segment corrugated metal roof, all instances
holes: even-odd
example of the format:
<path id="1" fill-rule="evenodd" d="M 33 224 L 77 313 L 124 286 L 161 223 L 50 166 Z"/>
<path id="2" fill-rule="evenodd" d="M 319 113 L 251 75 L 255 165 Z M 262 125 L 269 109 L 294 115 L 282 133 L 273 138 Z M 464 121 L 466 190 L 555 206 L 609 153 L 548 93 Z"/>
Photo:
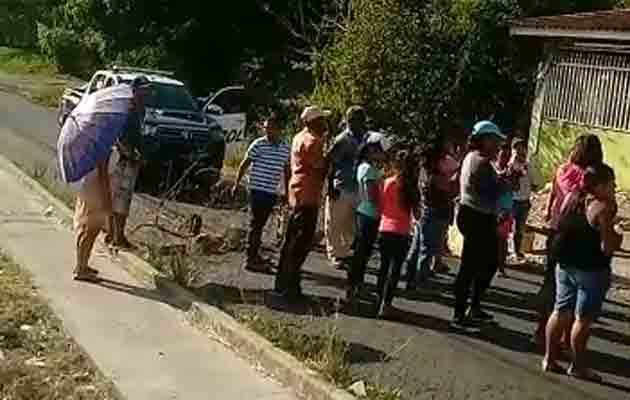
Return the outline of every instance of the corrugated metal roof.
<path id="1" fill-rule="evenodd" d="M 630 9 L 617 9 L 615 10 L 610 10 L 582 13 L 548 16 L 526 18 L 518 19 L 512 21 L 512 28 L 541 29 L 588 31 L 609 31 L 630 32 Z"/>

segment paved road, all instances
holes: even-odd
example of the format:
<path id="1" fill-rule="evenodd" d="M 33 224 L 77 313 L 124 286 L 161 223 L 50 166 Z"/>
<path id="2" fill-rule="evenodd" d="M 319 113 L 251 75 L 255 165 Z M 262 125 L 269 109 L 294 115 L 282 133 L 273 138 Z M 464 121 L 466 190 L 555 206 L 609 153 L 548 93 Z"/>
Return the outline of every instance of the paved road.
<path id="1" fill-rule="evenodd" d="M 11 160 L 17 163 L 46 166 L 53 170 L 55 166 L 55 148 L 58 132 L 54 110 L 47 109 L 30 103 L 20 96 L 0 91 L 0 135 L 2 139 L 0 151 Z"/>
<path id="2" fill-rule="evenodd" d="M 390 386 L 403 388 L 406 398 L 433 399 L 574 399 L 627 399 L 630 386 L 630 337 L 628 333 L 630 309 L 627 305 L 608 303 L 606 315 L 594 331 L 592 355 L 597 369 L 605 374 L 607 385 L 601 386 L 543 375 L 539 371 L 540 357 L 529 344 L 529 334 L 533 329 L 535 315 L 531 307 L 531 298 L 540 283 L 540 277 L 514 272 L 511 279 L 498 281 L 488 300 L 487 308 L 496 314 L 498 323 L 487 327 L 475 335 L 463 336 L 454 334 L 446 328 L 450 313 L 452 277 L 445 276 L 437 280 L 418 297 L 396 300 L 400 311 L 397 321 L 376 321 L 368 317 L 325 313 L 321 317 L 315 308 L 304 313 L 273 310 L 266 304 L 264 295 L 271 287 L 271 277 L 240 272 L 240 255 L 232 254 L 206 262 L 208 270 L 199 293 L 210 298 L 221 296 L 232 302 L 231 308 L 248 308 L 277 317 L 300 319 L 308 330 L 318 331 L 332 323 L 351 346 L 352 369 L 356 373 Z M 56 132 L 54 112 L 31 105 L 18 97 L 0 92 L 0 135 L 4 139 L 0 151 L 19 162 L 30 161 L 53 166 Z M 332 270 L 319 254 L 309 258 L 306 267 L 306 292 L 327 306 L 343 296 L 344 274 Z M 245 215 L 208 210 L 203 220 L 225 225 L 245 223 Z M 245 289 L 248 301 L 246 305 L 241 304 L 242 297 L 237 289 Z"/>

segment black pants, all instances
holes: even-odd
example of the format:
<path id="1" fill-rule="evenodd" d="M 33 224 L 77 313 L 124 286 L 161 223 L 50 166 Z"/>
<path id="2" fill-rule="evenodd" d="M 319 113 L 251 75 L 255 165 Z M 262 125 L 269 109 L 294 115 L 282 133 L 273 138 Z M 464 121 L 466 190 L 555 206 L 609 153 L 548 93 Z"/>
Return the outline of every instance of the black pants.
<path id="1" fill-rule="evenodd" d="M 356 214 L 355 247 L 354 255 L 348 275 L 348 283 L 351 288 L 356 288 L 363 284 L 367 265 L 371 255 L 378 236 L 378 232 L 379 220 L 359 213 Z"/>
<path id="2" fill-rule="evenodd" d="M 490 286 L 498 267 L 498 244 L 497 219 L 495 215 L 482 213 L 462 204 L 457 217 L 457 225 L 463 236 L 463 248 L 460 268 L 455 283 L 455 316 L 461 317 L 465 314 L 469 297 L 471 297 L 471 307 L 479 307 L 483 296 Z"/>
<path id="3" fill-rule="evenodd" d="M 546 318 L 553 310 L 555 302 L 556 292 L 556 284 L 555 271 L 557 262 L 553 256 L 552 247 L 555 233 L 551 233 L 548 237 L 546 243 L 546 262 L 543 283 L 538 293 L 537 306 L 540 317 Z"/>
<path id="4" fill-rule="evenodd" d="M 402 265 L 405 261 L 407 255 L 409 244 L 409 236 L 390 233 L 381 233 L 380 249 L 381 253 L 381 265 L 378 276 L 377 286 L 379 298 L 379 304 L 383 302 L 388 305 L 391 305 L 394 296 L 400 279 Z"/>
<path id="5" fill-rule="evenodd" d="M 294 297 L 301 294 L 301 269 L 306 258 L 312 247 L 317 226 L 318 206 L 303 206 L 294 208 L 290 213 L 285 237 L 281 252 L 275 283 L 275 290 L 288 296 Z"/>
<path id="6" fill-rule="evenodd" d="M 261 238 L 263 230 L 272 212 L 277 200 L 277 196 L 273 194 L 260 191 L 252 190 L 250 193 L 250 218 L 247 253 L 247 259 L 248 263 L 256 263 L 261 243 Z"/>

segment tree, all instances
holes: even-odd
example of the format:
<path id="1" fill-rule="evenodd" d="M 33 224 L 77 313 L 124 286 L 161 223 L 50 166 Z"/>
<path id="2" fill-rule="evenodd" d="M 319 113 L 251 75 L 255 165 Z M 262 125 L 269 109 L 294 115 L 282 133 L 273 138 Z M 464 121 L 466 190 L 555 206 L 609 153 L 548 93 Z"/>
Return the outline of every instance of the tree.
<path id="1" fill-rule="evenodd" d="M 378 126 L 404 138 L 425 141 L 439 133 L 449 130 L 471 128 L 475 120 L 491 118 L 509 133 L 516 129 L 525 131 L 535 69 L 540 55 L 540 46 L 521 46 L 509 36 L 509 21 L 515 17 L 583 11 L 614 7 L 618 2 L 611 0 L 571 0 L 551 2 L 532 0 L 432 0 L 421 2 L 410 0 L 353 0 L 352 12 L 343 23 L 344 28 L 338 31 L 333 41 L 315 60 L 316 89 L 313 100 L 339 111 L 352 104 L 364 104 Z"/>

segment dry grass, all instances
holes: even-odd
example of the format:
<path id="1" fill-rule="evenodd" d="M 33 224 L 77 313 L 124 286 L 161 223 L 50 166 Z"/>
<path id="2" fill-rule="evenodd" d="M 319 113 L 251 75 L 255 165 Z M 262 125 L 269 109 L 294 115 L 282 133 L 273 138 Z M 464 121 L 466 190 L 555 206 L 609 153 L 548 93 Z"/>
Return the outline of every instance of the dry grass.
<path id="1" fill-rule="evenodd" d="M 49 308 L 36 294 L 32 283 L 27 275 L 17 266 L 5 257 L 0 255 L 0 322 L 0 399 L 14 400 L 55 399 L 118 399 L 112 384 L 105 379 L 76 344 L 64 333 L 61 322 L 55 317 Z"/>
<path id="2" fill-rule="evenodd" d="M 76 195 L 74 190 L 70 186 L 63 183 L 56 178 L 55 173 L 48 168 L 49 167 L 39 165 L 27 166 L 16 164 L 20 169 L 44 187 L 47 191 L 60 200 L 69 207 L 73 209 Z"/>
<path id="3" fill-rule="evenodd" d="M 39 54 L 25 50 L 2 47 L 0 47 L 0 70 L 13 74 L 24 74 L 53 75 L 57 73 L 57 68 L 43 56 Z"/>
<path id="4" fill-rule="evenodd" d="M 226 153 L 224 161 L 224 168 L 227 168 L 228 170 L 237 171 L 242 161 L 245 157 L 249 143 L 247 142 L 241 142 L 237 143 L 229 144 Z"/>
<path id="5" fill-rule="evenodd" d="M 313 370 L 318 372 L 326 379 L 342 389 L 347 389 L 353 382 L 360 381 L 360 378 L 353 376 L 348 361 L 348 346 L 338 333 L 334 323 L 327 325 L 321 335 L 311 335 L 303 332 L 303 328 L 296 322 L 255 313 L 242 313 L 237 315 L 238 320 L 254 331 L 267 339 L 275 346 L 291 354 Z M 400 390 L 392 390 L 382 386 L 366 383 L 367 394 L 364 398 L 368 400 L 401 400 L 402 396 Z"/>
<path id="6" fill-rule="evenodd" d="M 203 269 L 199 266 L 194 255 L 188 254 L 185 247 L 174 246 L 172 251 L 165 252 L 165 247 L 152 243 L 146 243 L 146 251 L 142 254 L 137 254 L 149 264 L 159 271 L 165 274 L 168 278 L 184 288 L 190 288 L 202 272 Z"/>
<path id="7" fill-rule="evenodd" d="M 56 67 L 40 54 L 25 50 L 0 47 L 0 72 L 4 73 L 2 87 L 25 97 L 34 103 L 50 107 L 56 107 L 65 87 L 69 84 L 71 78 L 59 75 Z"/>

